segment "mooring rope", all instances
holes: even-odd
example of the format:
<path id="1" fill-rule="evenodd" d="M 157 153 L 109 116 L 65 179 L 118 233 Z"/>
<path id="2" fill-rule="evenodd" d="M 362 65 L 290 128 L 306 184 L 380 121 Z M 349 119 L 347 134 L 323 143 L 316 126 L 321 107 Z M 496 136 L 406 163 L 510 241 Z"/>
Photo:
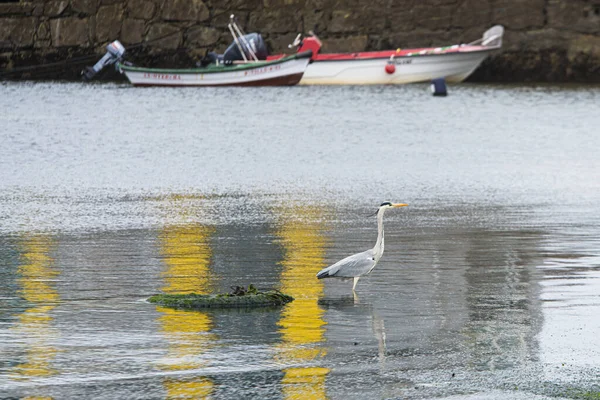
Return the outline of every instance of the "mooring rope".
<path id="1" fill-rule="evenodd" d="M 42 76 L 61 71 L 70 66 L 86 63 L 98 58 L 98 54 L 87 55 L 63 60 L 55 62 L 19 67 L 9 69 L 4 71 L 0 71 L 0 80 L 8 76 L 18 74 L 30 72 L 37 76 Z M 155 42 L 162 40 L 181 33 L 179 30 L 138 44 L 127 47 L 128 51 L 134 50 Z M 186 49 L 177 49 L 178 52 Z M 183 32 L 187 34 L 187 29 Z"/>
<path id="2" fill-rule="evenodd" d="M 69 65 L 75 65 L 87 62 L 94 59 L 98 58 L 98 54 L 89 55 L 70 59 L 67 59 L 55 62 L 36 65 L 20 67 L 13 68 L 5 71 L 0 71 L 0 77 L 31 71 L 35 71 L 43 69 L 51 68 L 56 71 L 63 69 Z M 57 67 L 63 67 L 61 68 L 55 68 Z"/>

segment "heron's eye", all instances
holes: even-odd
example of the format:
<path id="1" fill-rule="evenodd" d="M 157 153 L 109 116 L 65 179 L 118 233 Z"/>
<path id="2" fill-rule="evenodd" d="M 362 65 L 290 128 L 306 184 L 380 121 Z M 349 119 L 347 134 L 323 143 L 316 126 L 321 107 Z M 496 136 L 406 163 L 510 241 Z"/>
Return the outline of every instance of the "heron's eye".
<path id="1" fill-rule="evenodd" d="M 389 202 L 384 202 L 379 206 L 381 207 L 386 206 L 390 206 L 393 205 Z"/>

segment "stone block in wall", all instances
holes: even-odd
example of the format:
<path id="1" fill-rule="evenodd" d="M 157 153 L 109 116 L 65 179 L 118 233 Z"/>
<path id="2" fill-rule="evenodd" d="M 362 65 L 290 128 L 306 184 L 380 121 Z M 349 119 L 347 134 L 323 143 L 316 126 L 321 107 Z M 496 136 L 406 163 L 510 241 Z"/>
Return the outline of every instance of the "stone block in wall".
<path id="1" fill-rule="evenodd" d="M 257 27 L 252 25 L 252 23 L 256 22 L 256 18 L 250 19 L 250 13 L 247 11 L 243 11 L 235 9 L 214 9 L 212 12 L 212 16 L 210 22 L 210 26 L 217 28 L 226 29 L 230 19 L 230 15 L 234 15 L 239 24 L 245 31 L 250 32 L 256 31 Z M 260 15 L 260 12 L 256 12 L 257 15 Z"/>
<path id="2" fill-rule="evenodd" d="M 332 38 L 322 39 L 323 44 L 322 51 L 324 53 L 347 52 L 359 52 L 367 50 L 368 39 L 368 35 L 358 35 L 356 36 L 351 36 L 343 38 Z"/>
<path id="3" fill-rule="evenodd" d="M 413 7 L 413 15 L 415 19 L 415 24 L 418 28 L 422 28 L 434 31 L 447 29 L 451 27 L 453 10 L 456 8 L 451 5 L 442 5 L 434 7 L 420 4 Z"/>
<path id="4" fill-rule="evenodd" d="M 446 31 L 431 32 L 431 31 L 419 29 L 407 32 L 394 32 L 387 35 L 387 41 L 389 44 L 388 48 L 394 49 L 401 48 L 401 49 L 410 48 L 426 47 L 434 45 L 444 45 L 449 44 L 445 36 Z"/>
<path id="5" fill-rule="evenodd" d="M 114 4 L 100 7 L 96 16 L 96 40 L 101 42 L 106 41 L 113 41 L 119 36 L 124 15 L 124 11 L 121 4 Z"/>
<path id="6" fill-rule="evenodd" d="M 268 34 L 295 32 L 300 28 L 300 20 L 296 13 L 292 13 L 285 9 L 275 9 L 273 10 L 264 10 L 260 12 L 252 12 L 249 17 L 248 28 L 254 31 L 259 31 Z"/>
<path id="7" fill-rule="evenodd" d="M 120 36 L 120 40 L 125 44 L 137 44 L 142 42 L 145 29 L 145 21 L 138 19 L 125 19 L 123 22 Z"/>
<path id="8" fill-rule="evenodd" d="M 392 48 L 388 45 L 387 38 L 385 35 L 377 35 L 373 34 L 368 36 L 368 41 L 365 50 L 369 51 L 384 50 L 382 49 L 388 50 Z"/>
<path id="9" fill-rule="evenodd" d="M 289 32 L 291 33 L 283 34 L 269 35 L 265 40 L 271 53 L 271 54 L 290 53 L 295 51 L 288 48 L 288 45 L 293 42 L 297 34 L 298 33 L 293 32 Z"/>
<path id="10" fill-rule="evenodd" d="M 88 18 L 67 17 L 50 20 L 50 25 L 52 44 L 54 47 L 77 46 L 86 47 L 90 45 L 89 32 L 88 28 L 89 20 Z"/>
<path id="11" fill-rule="evenodd" d="M 0 3 L 0 16 L 27 16 L 32 15 L 34 7 L 31 3 Z"/>
<path id="12" fill-rule="evenodd" d="M 40 40 L 42 39 L 36 39 L 34 43 L 34 48 L 37 49 L 46 49 L 51 48 L 51 40 L 49 39 Z"/>
<path id="13" fill-rule="evenodd" d="M 387 12 L 384 10 L 380 10 L 377 8 L 359 8 L 357 9 L 334 10 L 331 15 L 331 20 L 326 27 L 327 32 L 337 33 L 358 32 L 380 32 L 386 28 L 386 22 Z"/>
<path id="14" fill-rule="evenodd" d="M 67 8 L 69 4 L 69 0 L 51 0 L 46 3 L 44 7 L 44 15 L 52 17 L 60 16 Z"/>
<path id="15" fill-rule="evenodd" d="M 464 0 L 461 4 L 456 7 L 452 15 L 452 27 L 457 28 L 467 28 L 484 26 L 488 27 L 492 25 L 492 8 L 490 2 L 485 0 Z"/>
<path id="16" fill-rule="evenodd" d="M 433 7 L 441 6 L 446 5 L 452 5 L 456 6 L 459 2 L 459 0 L 422 0 L 418 2 L 418 4 Z M 481 0 L 484 1 L 486 0 Z"/>
<path id="17" fill-rule="evenodd" d="M 94 15 L 89 18 L 88 33 L 89 38 L 91 38 L 92 44 L 97 45 L 99 44 L 93 39 L 96 38 L 96 15 Z"/>
<path id="18" fill-rule="evenodd" d="M 552 29 L 540 29 L 538 30 L 531 30 L 523 33 L 525 36 L 522 40 L 519 50 L 538 51 L 551 51 L 559 49 L 565 49 L 568 47 L 569 43 L 575 35 L 571 32 Z"/>
<path id="19" fill-rule="evenodd" d="M 146 39 L 151 47 L 163 49 L 177 49 L 180 45 L 182 41 L 182 34 L 179 28 L 170 24 L 162 23 L 156 23 L 150 26 Z"/>
<path id="20" fill-rule="evenodd" d="M 493 80 L 508 81 L 530 82 L 551 81 L 560 81 L 564 79 L 566 70 L 565 63 L 564 52 L 556 49 L 551 51 L 536 52 L 530 51 L 508 52 L 504 51 L 495 57 L 491 66 L 491 71 L 486 73 L 494 76 Z"/>
<path id="21" fill-rule="evenodd" d="M 577 37 L 573 38 L 568 44 L 567 56 L 570 61 L 574 61 L 578 57 L 582 55 L 587 58 L 592 59 L 596 61 L 597 69 L 600 68 L 600 37 L 595 35 L 577 35 Z"/>
<path id="22" fill-rule="evenodd" d="M 355 14 L 349 10 L 334 10 L 331 15 L 331 19 L 330 22 L 326 28 L 327 32 L 337 33 L 341 33 L 350 32 L 358 30 L 356 23 L 360 16 Z"/>
<path id="23" fill-rule="evenodd" d="M 578 32 L 596 34 L 600 34 L 600 0 L 594 4 L 588 1 L 576 0 L 565 1 L 563 0 L 549 0 L 547 8 L 548 20 L 549 27 L 572 30 Z"/>
<path id="24" fill-rule="evenodd" d="M 223 1 L 219 1 L 219 8 L 222 8 L 226 10 L 235 10 L 254 11 L 259 10 L 263 8 L 263 0 L 225 0 Z"/>
<path id="25" fill-rule="evenodd" d="M 166 0 L 163 4 L 162 19 L 169 21 L 205 21 L 209 19 L 210 15 L 209 9 L 202 0 Z"/>
<path id="26" fill-rule="evenodd" d="M 530 0 L 526 1 L 518 0 L 495 0 L 493 4 L 492 15 L 492 19 L 494 23 L 504 25 L 506 29 L 513 30 L 534 29 L 543 27 L 545 23 L 545 0 Z"/>
<path id="27" fill-rule="evenodd" d="M 37 28 L 36 37 L 37 40 L 49 40 L 51 37 L 50 25 L 48 21 L 42 21 Z"/>
<path id="28" fill-rule="evenodd" d="M 209 47 L 214 45 L 218 43 L 222 35 L 221 31 L 218 30 L 212 27 L 206 27 L 194 27 L 189 30 L 186 34 L 184 40 L 184 47 L 189 49 L 197 47 Z"/>
<path id="29" fill-rule="evenodd" d="M 306 2 L 311 3 L 320 8 L 324 8 L 333 10 L 338 9 L 346 9 L 355 10 L 362 13 L 367 12 L 370 10 L 375 10 L 379 11 L 383 9 L 402 8 L 406 9 L 412 7 L 414 2 L 422 2 L 427 0 L 371 0 L 367 1 L 363 0 L 315 0 Z"/>
<path id="30" fill-rule="evenodd" d="M 303 0 L 261 0 L 263 6 L 268 9 L 273 9 L 285 7 L 294 7 L 294 5 L 297 10 L 303 8 L 305 1 Z"/>
<path id="31" fill-rule="evenodd" d="M 306 16 L 309 12 L 318 11 L 325 12 L 329 16 L 332 11 L 339 8 L 348 8 L 347 1 L 341 2 L 337 0 L 305 0 L 303 8 Z M 414 1 L 410 0 L 408 1 Z"/>
<path id="32" fill-rule="evenodd" d="M 96 13 L 98 9 L 98 0 L 71 0 L 71 5 L 74 12 L 88 14 L 86 15 L 91 15 Z"/>
<path id="33" fill-rule="evenodd" d="M 503 37 L 503 41 L 502 52 L 517 52 L 526 47 L 527 41 L 527 37 L 525 32 L 521 31 L 517 31 L 505 30 Z"/>
<path id="34" fill-rule="evenodd" d="M 491 28 L 491 23 L 489 24 L 482 24 L 478 26 L 473 26 L 466 28 L 458 28 L 453 31 L 449 31 L 446 37 L 445 43 L 442 43 L 442 45 L 455 44 L 460 44 L 469 43 L 481 39 L 484 33 L 487 29 Z M 504 42 L 503 45 L 504 48 Z"/>
<path id="35" fill-rule="evenodd" d="M 0 18 L 0 43 L 3 43 L 3 46 L 9 47 L 19 48 L 32 46 L 37 22 L 37 18 L 31 17 L 26 17 L 24 18 Z"/>
<path id="36" fill-rule="evenodd" d="M 409 31 L 415 28 L 415 19 L 413 13 L 411 9 L 399 9 L 393 8 L 388 15 L 388 20 L 391 31 L 400 31 L 404 32 Z"/>
<path id="37" fill-rule="evenodd" d="M 302 14 L 303 18 L 304 19 L 300 20 L 304 22 L 304 33 L 308 33 L 308 31 L 312 30 L 319 35 L 319 32 L 325 31 L 326 26 L 329 24 L 329 13 L 326 14 L 325 12 L 313 9 L 309 9 L 305 8 Z M 302 22 L 299 27 L 298 34 L 302 29 Z"/>
<path id="38" fill-rule="evenodd" d="M 156 7 L 154 3 L 150 1 L 144 0 L 129 0 L 127 3 L 127 13 L 129 18 L 149 20 L 154 16 Z"/>
<path id="39" fill-rule="evenodd" d="M 44 14 L 44 7 L 45 7 L 44 3 L 37 3 L 33 5 L 32 15 L 35 16 L 43 16 Z"/>
<path id="40" fill-rule="evenodd" d="M 504 35 L 502 51 L 513 52 L 531 52 L 550 51 L 558 49 L 565 49 L 573 36 L 573 34 L 569 32 L 552 29 L 539 29 L 541 30 L 523 31 L 517 31 L 507 30 Z"/>

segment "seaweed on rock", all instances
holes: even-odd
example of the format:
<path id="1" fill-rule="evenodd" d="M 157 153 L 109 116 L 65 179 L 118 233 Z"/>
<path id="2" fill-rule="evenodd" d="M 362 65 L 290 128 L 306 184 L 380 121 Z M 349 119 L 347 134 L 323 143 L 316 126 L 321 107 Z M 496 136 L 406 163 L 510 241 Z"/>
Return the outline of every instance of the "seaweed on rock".
<path id="1" fill-rule="evenodd" d="M 260 291 L 251 284 L 246 288 L 238 286 L 232 287 L 232 292 L 230 293 L 212 295 L 190 294 L 159 294 L 151 296 L 148 300 L 151 303 L 167 307 L 185 309 L 226 308 L 270 307 L 283 305 L 295 299 L 290 296 L 275 290 Z"/>

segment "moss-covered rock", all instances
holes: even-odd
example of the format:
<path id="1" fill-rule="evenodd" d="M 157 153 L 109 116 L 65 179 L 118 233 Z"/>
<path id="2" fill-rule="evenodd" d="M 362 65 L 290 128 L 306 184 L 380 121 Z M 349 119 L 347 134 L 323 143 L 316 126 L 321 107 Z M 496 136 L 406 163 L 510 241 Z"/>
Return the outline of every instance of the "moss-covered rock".
<path id="1" fill-rule="evenodd" d="M 232 293 L 210 295 L 192 294 L 159 294 L 151 296 L 148 301 L 155 304 L 167 307 L 183 309 L 229 308 L 244 308 L 265 307 L 280 306 L 292 301 L 293 297 L 282 293 L 276 290 L 259 291 L 253 285 L 249 285 L 247 289 L 240 287 L 233 287 Z"/>

